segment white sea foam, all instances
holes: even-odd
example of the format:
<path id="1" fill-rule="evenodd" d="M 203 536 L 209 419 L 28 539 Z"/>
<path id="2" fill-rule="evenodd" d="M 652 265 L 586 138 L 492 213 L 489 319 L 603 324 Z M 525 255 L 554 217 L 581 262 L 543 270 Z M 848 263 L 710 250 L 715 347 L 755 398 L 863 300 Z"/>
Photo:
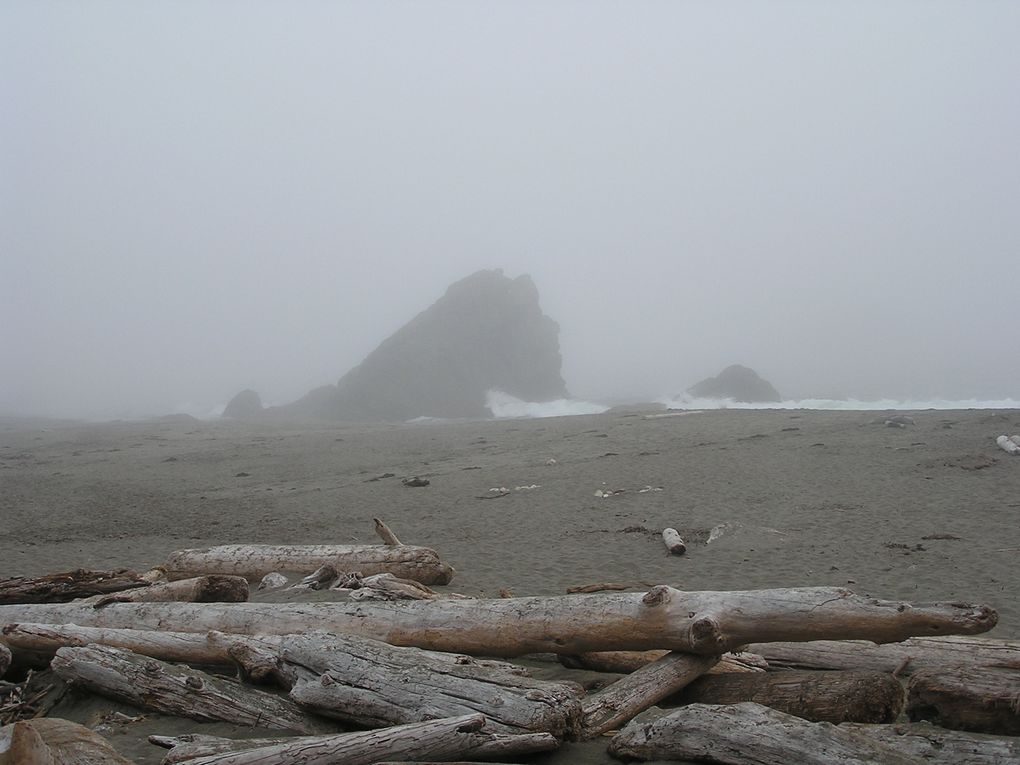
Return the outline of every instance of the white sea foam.
<path id="1" fill-rule="evenodd" d="M 921 400 L 904 400 L 888 399 L 868 400 L 846 399 L 808 399 L 790 400 L 768 403 L 755 403 L 737 402 L 730 399 L 709 399 L 680 396 L 660 398 L 656 401 L 672 409 L 791 409 L 860 411 L 879 410 L 920 410 L 1015 409 L 1020 408 L 1020 400 L 1012 399 L 986 400 L 975 399 L 953 400 L 943 399 Z"/>
<path id="2" fill-rule="evenodd" d="M 487 393 L 486 404 L 495 419 L 518 418 L 538 418 L 598 414 L 607 411 L 608 407 L 595 403 L 573 399 L 561 399 L 545 402 L 527 402 L 498 390 L 491 390 Z"/>

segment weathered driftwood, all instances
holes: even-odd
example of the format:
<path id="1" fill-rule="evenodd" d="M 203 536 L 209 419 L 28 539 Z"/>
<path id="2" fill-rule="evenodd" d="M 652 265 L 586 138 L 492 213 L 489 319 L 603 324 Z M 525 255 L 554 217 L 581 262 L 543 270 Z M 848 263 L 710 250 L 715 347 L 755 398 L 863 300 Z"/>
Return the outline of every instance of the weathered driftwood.
<path id="1" fill-rule="evenodd" d="M 908 688 L 907 715 L 912 721 L 925 720 L 945 728 L 1000 735 L 1020 736 L 1020 671 L 1011 669 L 956 667 L 952 668 L 922 670 L 912 675 Z"/>
<path id="2" fill-rule="evenodd" d="M 706 672 L 718 661 L 717 657 L 672 652 L 637 670 L 584 699 L 582 706 L 584 716 L 582 738 L 593 738 L 617 727 L 663 699 L 677 692 Z"/>
<path id="3" fill-rule="evenodd" d="M 224 545 L 208 548 L 179 550 L 170 554 L 162 567 L 169 579 L 180 579 L 206 574 L 224 574 L 242 576 L 252 580 L 260 579 L 270 572 L 308 572 L 328 563 L 338 571 L 357 571 L 366 576 L 388 572 L 397 576 L 429 584 L 448 584 L 454 574 L 453 568 L 441 561 L 438 554 L 429 548 L 404 545 Z"/>
<path id="4" fill-rule="evenodd" d="M 650 723 L 632 722 L 611 740 L 609 751 L 619 758 L 647 760 L 689 760 L 727 765 L 859 765 L 922 765 L 923 760 L 855 731 L 825 723 L 814 723 L 753 703 L 720 706 L 696 704 L 683 707 Z"/>
<path id="5" fill-rule="evenodd" d="M 675 528 L 665 528 L 662 532 L 662 539 L 667 549 L 671 554 L 678 555 L 683 555 L 686 551 L 686 546 L 679 533 Z"/>
<path id="6" fill-rule="evenodd" d="M 80 648 L 60 648 L 51 665 L 60 677 L 98 693 L 143 708 L 203 721 L 225 721 L 237 724 L 307 733 L 322 732 L 330 727 L 307 713 L 288 699 L 189 668 L 172 665 L 116 648 L 94 645 Z"/>
<path id="7" fill-rule="evenodd" d="M 985 666 L 1020 669 L 1020 642 L 982 638 L 955 636 L 939 637 L 914 637 L 899 643 L 880 645 L 865 641 L 843 640 L 830 640 L 801 643 L 771 643 L 748 646 L 748 650 L 762 655 L 771 666 L 804 669 L 854 669 L 893 672 L 900 676 L 908 676 L 918 670 L 958 665 Z"/>
<path id="8" fill-rule="evenodd" d="M 547 750 L 557 747 L 556 738 L 545 734 L 503 735 L 484 732 L 485 718 L 481 713 L 416 723 L 370 731 L 288 739 L 253 747 L 251 741 L 226 742 L 230 749 L 186 759 L 177 758 L 178 746 L 163 760 L 164 765 L 186 762 L 190 765 L 351 765 L 370 765 L 384 760 L 401 759 L 449 761 L 465 757 L 481 757 L 485 759 L 503 759 L 507 756 Z M 159 739 L 158 743 L 166 745 L 169 739 Z"/>
<path id="9" fill-rule="evenodd" d="M 377 534 L 385 545 L 398 546 L 403 544 L 387 525 L 380 518 L 373 518 L 374 527 Z"/>
<path id="10" fill-rule="evenodd" d="M 590 652 L 572 655 L 562 654 L 558 656 L 560 663 L 567 668 L 603 672 L 626 674 L 634 671 L 667 655 L 670 651 L 658 650 L 647 651 L 620 651 Z M 708 674 L 717 674 L 737 672 L 764 672 L 768 670 L 768 663 L 760 656 L 746 652 L 723 653 L 716 665 L 709 669 Z"/>
<path id="11" fill-rule="evenodd" d="M 352 576 L 342 578 L 333 589 L 339 592 L 345 592 L 352 601 L 375 600 L 432 600 L 441 597 L 438 593 L 425 585 L 411 580 L 398 578 L 388 573 L 366 577 Z"/>
<path id="12" fill-rule="evenodd" d="M 412 648 L 393 647 L 379 641 L 342 634 L 315 632 L 273 639 L 251 638 L 221 634 L 210 636 L 210 640 L 229 644 L 231 654 L 249 674 L 267 675 L 291 685 L 289 696 L 304 708 L 362 727 L 380 727 L 483 711 L 493 732 L 547 732 L 559 737 L 574 737 L 580 727 L 581 707 L 576 688 L 563 684 L 529 678 L 525 669 L 508 664 Z"/>
<path id="13" fill-rule="evenodd" d="M 110 572 L 92 571 L 80 569 L 74 571 L 52 574 L 36 577 L 18 577 L 0 580 L 0 604 L 35 603 L 54 603 L 67 602 L 80 598 L 149 586 L 150 581 L 134 571 L 125 570 Z"/>
<path id="14" fill-rule="evenodd" d="M 250 592 L 247 580 L 243 577 L 224 575 L 207 575 L 186 579 L 164 582 L 111 594 L 93 596 L 82 602 L 92 603 L 97 608 L 117 602 L 193 602 L 197 603 L 220 602 L 243 602 L 248 600 Z"/>
<path id="15" fill-rule="evenodd" d="M 186 734 L 179 736 L 150 735 L 148 739 L 150 743 L 170 750 L 163 759 L 161 765 L 174 765 L 195 760 L 196 758 L 285 744 L 314 743 L 323 740 L 322 736 L 263 739 L 231 739 L 201 734 Z M 552 735 L 543 733 L 529 734 L 496 734 L 487 732 L 475 734 L 470 755 L 498 761 L 509 756 L 524 755 L 553 750 L 559 746 L 559 740 Z"/>
<path id="16" fill-rule="evenodd" d="M 287 586 L 289 581 L 287 577 L 277 572 L 271 572 L 262 577 L 257 588 L 259 591 L 279 589 Z"/>
<path id="17" fill-rule="evenodd" d="M 943 729 L 926 723 L 893 724 L 892 725 L 844 724 L 839 726 L 862 734 L 919 758 L 929 765 L 1016 765 L 1020 760 L 1020 738 L 998 738 Z"/>
<path id="18" fill-rule="evenodd" d="M 787 671 L 759 673 L 735 673 L 705 676 L 692 682 L 673 700 L 679 703 L 726 704 L 753 702 L 814 722 L 833 722 L 886 723 L 894 721 L 903 709 L 905 697 L 902 685 L 890 673 L 841 671 L 828 672 L 810 671 Z"/>
<path id="19" fill-rule="evenodd" d="M 1009 437 L 1005 435 L 999 435 L 996 440 L 997 445 L 1004 451 L 1013 456 L 1020 455 L 1020 447 Z"/>
<path id="20" fill-rule="evenodd" d="M 500 656 L 547 652 L 576 654 L 590 651 L 668 649 L 714 656 L 747 643 L 784 640 L 865 639 L 882 642 L 902 640 L 914 634 L 951 633 L 974 634 L 989 630 L 998 619 L 993 608 L 955 603 L 920 605 L 870 599 L 837 588 L 807 588 L 728 592 L 682 592 L 662 585 L 645 593 L 599 593 L 582 595 L 475 600 L 447 599 L 369 603 L 215 604 L 163 603 L 116 603 L 101 609 L 65 604 L 0 606 L 0 625 L 19 622 L 62 623 L 96 626 L 201 631 L 217 630 L 247 634 L 283 634 L 322 629 L 371 637 L 395 645 L 415 646 L 434 650 Z"/>
<path id="21" fill-rule="evenodd" d="M 12 660 L 12 655 L 10 650 L 6 644 L 0 642 L 0 679 L 5 675 L 11 664 Z"/>
<path id="22" fill-rule="evenodd" d="M 103 737 L 86 727 L 63 719 L 40 717 L 0 728 L 0 765 L 33 765 L 50 762 L 54 765 L 131 765 L 130 761 L 119 754 Z M 33 749 L 27 752 L 22 748 L 28 743 Z"/>
<path id="23" fill-rule="evenodd" d="M 297 589 L 321 590 L 330 588 L 340 575 L 336 568 L 331 563 L 325 563 L 310 574 L 304 577 L 295 584 L 287 588 L 292 590 Z"/>

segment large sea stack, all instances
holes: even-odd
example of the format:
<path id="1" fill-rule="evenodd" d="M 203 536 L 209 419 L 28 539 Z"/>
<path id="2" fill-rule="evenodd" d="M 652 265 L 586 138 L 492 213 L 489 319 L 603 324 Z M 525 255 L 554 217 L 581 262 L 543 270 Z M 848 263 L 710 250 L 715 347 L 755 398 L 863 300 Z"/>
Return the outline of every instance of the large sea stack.
<path id="1" fill-rule="evenodd" d="M 689 389 L 688 394 L 699 398 L 730 399 L 737 402 L 752 403 L 764 403 L 781 401 L 781 396 L 771 384 L 759 376 L 753 369 L 740 365 L 730 365 L 717 376 L 703 380 Z"/>
<path id="2" fill-rule="evenodd" d="M 527 401 L 546 401 L 568 396 L 562 376 L 557 323 L 542 313 L 536 286 L 528 275 L 510 279 L 499 270 L 482 270 L 449 286 L 444 296 L 387 339 L 335 385 L 322 387 L 283 409 L 293 415 L 348 421 L 398 421 L 423 416 L 449 418 L 489 416 L 485 394 L 493 388 Z"/>

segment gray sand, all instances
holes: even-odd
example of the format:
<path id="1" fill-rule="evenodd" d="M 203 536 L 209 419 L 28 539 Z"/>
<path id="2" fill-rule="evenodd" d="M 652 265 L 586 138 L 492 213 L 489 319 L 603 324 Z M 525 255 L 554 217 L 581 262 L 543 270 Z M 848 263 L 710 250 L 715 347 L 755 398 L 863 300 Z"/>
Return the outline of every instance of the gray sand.
<path id="1" fill-rule="evenodd" d="M 163 421 L 96 425 L 0 422 L 0 576 L 37 574 L 74 568 L 149 568 L 175 549 L 231 542 L 320 543 L 375 542 L 371 518 L 382 517 L 406 543 L 435 547 L 458 571 L 449 589 L 473 595 L 562 593 L 569 586 L 602 581 L 669 584 L 691 590 L 841 585 L 876 597 L 989 603 L 1001 613 L 993 637 L 1020 638 L 1020 462 L 995 448 L 995 435 L 1020 432 L 1020 411 L 915 411 L 914 426 L 884 428 L 880 412 L 728 411 L 652 419 L 620 414 L 522 421 L 429 423 L 386 426 L 295 426 Z M 169 722 L 150 719 L 110 737 L 140 762 L 158 762 L 161 750 L 136 743 L 144 733 L 167 729 Z M 687 556 L 671 557 L 655 533 L 673 525 L 690 544 Z M 603 762 L 600 741 L 542 762 Z M 399 479 L 413 474 L 431 479 L 426 488 L 406 488 Z M 509 488 L 507 496 L 482 500 L 494 486 Z M 724 524 L 722 536 L 706 546 L 711 529 Z M 626 490 L 607 499 L 594 496 L 600 490 Z M 208 728 L 181 720 L 179 731 Z"/>

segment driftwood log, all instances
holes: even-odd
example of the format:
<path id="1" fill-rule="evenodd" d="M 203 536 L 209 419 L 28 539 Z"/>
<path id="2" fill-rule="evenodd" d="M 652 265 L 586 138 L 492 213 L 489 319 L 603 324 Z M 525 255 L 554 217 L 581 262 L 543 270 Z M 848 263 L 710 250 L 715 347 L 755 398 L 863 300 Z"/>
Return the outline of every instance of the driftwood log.
<path id="1" fill-rule="evenodd" d="M 203 746 L 224 746 L 218 751 L 182 759 L 177 750 L 191 746 L 188 741 L 175 746 L 163 761 L 164 765 L 186 762 L 190 765 L 355 765 L 372 765 L 384 760 L 401 759 L 449 761 L 466 757 L 479 757 L 499 760 L 511 756 L 552 749 L 559 745 L 555 738 L 546 734 L 502 735 L 485 732 L 485 717 L 481 713 L 362 732 L 296 738 L 267 742 L 217 740 L 207 737 Z M 167 745 L 175 739 L 155 737 L 160 745 Z"/>
<path id="2" fill-rule="evenodd" d="M 826 723 L 814 723 L 753 703 L 719 706 L 695 704 L 681 708 L 650 723 L 631 722 L 610 743 L 610 753 L 621 758 L 647 760 L 688 760 L 726 765 L 837 765 L 922 765 L 923 759 L 855 731 Z"/>
<path id="3" fill-rule="evenodd" d="M 76 599 L 137 588 L 148 587 L 152 582 L 139 573 L 127 570 L 104 572 L 80 569 L 74 571 L 51 574 L 33 578 L 19 577 L 0 580 L 0 604 L 33 603 L 53 603 L 68 602 Z"/>
<path id="4" fill-rule="evenodd" d="M 810 671 L 786 671 L 782 672 L 716 674 L 698 678 L 671 701 L 684 704 L 733 704 L 741 702 L 754 702 L 814 722 L 892 723 L 903 709 L 905 698 L 903 687 L 890 673 L 841 671 L 828 672 Z"/>
<path id="5" fill-rule="evenodd" d="M 1004 435 L 999 435 L 996 440 L 997 445 L 1004 451 L 1013 456 L 1020 455 L 1020 446 L 1008 436 Z"/>
<path id="6" fill-rule="evenodd" d="M 686 551 L 686 546 L 679 533 L 675 528 L 665 528 L 662 532 L 662 539 L 668 551 L 672 554 L 677 555 L 683 555 Z"/>
<path id="7" fill-rule="evenodd" d="M 508 656 L 547 652 L 576 654 L 590 651 L 668 649 L 714 656 L 748 643 L 786 640 L 866 639 L 878 642 L 898 641 L 917 634 L 977 634 L 988 630 L 997 622 L 997 612 L 986 606 L 972 606 L 954 603 L 919 605 L 861 597 L 840 588 L 811 588 L 726 592 L 684 592 L 660 585 L 645 593 L 612 593 L 482 600 L 448 599 L 370 603 L 218 604 L 160 603 L 123 603 L 97 609 L 70 604 L 0 605 L 0 625 L 22 622 L 71 623 L 88 626 L 273 634 L 297 633 L 318 629 L 355 634 L 398 645 L 493 656 Z"/>
<path id="8" fill-rule="evenodd" d="M 717 657 L 701 656 L 676 652 L 671 652 L 584 699 L 582 706 L 584 718 L 582 738 L 593 738 L 614 729 L 665 698 L 675 693 L 710 669 L 718 661 Z"/>
<path id="9" fill-rule="evenodd" d="M 857 732 L 919 758 L 929 765 L 1016 765 L 1020 760 L 1020 738 L 996 738 L 943 729 L 926 723 L 893 724 L 892 725 L 844 724 L 839 727 Z"/>
<path id="10" fill-rule="evenodd" d="M 221 602 L 246 602 L 250 594 L 248 581 L 242 577 L 223 575 L 208 575 L 199 577 L 159 583 L 141 588 L 136 588 L 111 594 L 93 596 L 84 601 L 98 608 L 116 602 L 191 602 L 198 603 Z"/>
<path id="11" fill-rule="evenodd" d="M 305 733 L 318 733 L 330 729 L 329 725 L 307 713 L 290 700 L 258 689 L 252 688 L 193 669 L 174 665 L 143 657 L 121 649 L 94 645 L 81 648 L 60 648 L 54 657 L 52 667 L 61 678 L 95 692 L 142 708 L 202 721 L 223 721 L 244 725 Z"/>
<path id="12" fill-rule="evenodd" d="M 940 669 L 930 669 L 917 672 L 911 677 L 908 688 L 907 715 L 912 721 L 925 720 L 944 728 L 999 735 L 1020 736 L 1020 670 L 990 668 L 952 667 Z"/>
<path id="13" fill-rule="evenodd" d="M 957 665 L 980 666 L 1020 669 L 1020 641 L 1013 641 L 957 636 L 940 637 L 914 637 L 899 643 L 880 645 L 865 641 L 843 640 L 830 640 L 801 643 L 785 643 L 779 642 L 748 646 L 748 650 L 762 655 L 771 666 L 804 669 L 834 670 L 838 669 L 892 672 L 900 676 L 908 676 L 919 670 Z"/>
<path id="14" fill-rule="evenodd" d="M 374 527 L 377 534 L 385 545 L 398 546 L 403 544 L 387 525 L 380 518 L 373 518 Z"/>
<path id="15" fill-rule="evenodd" d="M 103 737 L 86 727 L 63 719 L 43 717 L 20 722 L 0 728 L 0 765 L 34 765 L 45 763 L 56 765 L 132 765 L 130 761 L 119 754 Z M 26 743 L 30 748 L 25 750 Z"/>
<path id="16" fill-rule="evenodd" d="M 207 548 L 178 550 L 170 554 L 162 567 L 169 579 L 181 579 L 207 574 L 221 574 L 242 576 L 251 580 L 259 580 L 270 572 L 306 572 L 314 570 L 325 564 L 330 564 L 338 571 L 356 571 L 365 576 L 388 572 L 402 578 L 411 579 L 426 584 L 448 584 L 454 574 L 453 568 L 442 562 L 436 552 L 428 548 L 405 545 L 225 545 Z"/>
<path id="17" fill-rule="evenodd" d="M 8 646 L 1 642 L 0 643 L 0 678 L 3 678 L 10 666 L 12 661 L 12 654 Z"/>
<path id="18" fill-rule="evenodd" d="M 583 669 L 591 671 L 625 674 L 633 672 L 661 658 L 671 652 L 660 650 L 647 651 L 619 651 L 591 652 L 572 655 L 560 654 L 558 658 L 563 666 L 573 669 Z M 718 663 L 708 670 L 708 674 L 717 674 L 739 672 L 764 672 L 768 670 L 768 663 L 760 656 L 746 652 L 724 653 Z"/>

